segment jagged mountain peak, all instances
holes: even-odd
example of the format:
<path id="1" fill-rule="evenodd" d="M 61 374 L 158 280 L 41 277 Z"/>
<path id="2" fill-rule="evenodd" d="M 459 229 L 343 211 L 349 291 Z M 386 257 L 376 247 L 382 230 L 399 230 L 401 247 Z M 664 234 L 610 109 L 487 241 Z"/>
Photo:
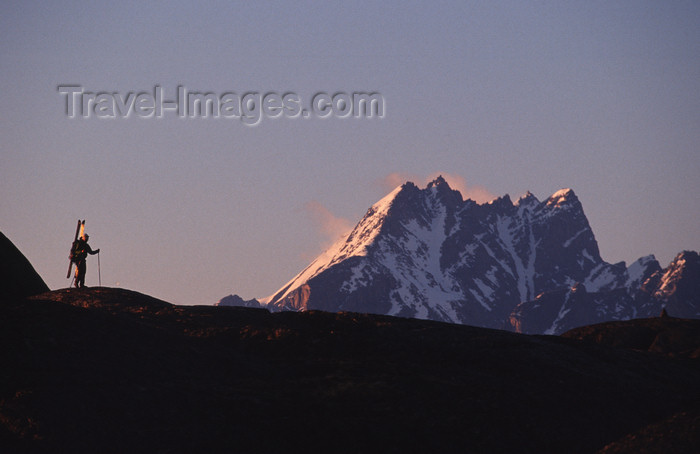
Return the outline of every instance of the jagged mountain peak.
<path id="1" fill-rule="evenodd" d="M 654 291 L 654 296 L 665 301 L 677 293 L 680 287 L 685 287 L 688 293 L 699 295 L 700 289 L 700 280 L 691 278 L 700 274 L 700 257 L 696 251 L 683 251 L 676 255 L 676 256 L 665 270 L 662 270 L 656 274 L 661 276 Z M 653 275 L 650 280 L 654 279 Z M 683 284 L 689 283 L 688 286 Z"/>
<path id="2" fill-rule="evenodd" d="M 320 301 L 324 292 L 342 291 L 343 297 L 334 296 L 334 304 L 343 310 L 360 310 L 366 296 L 358 296 L 356 292 L 380 293 L 367 311 L 469 323 L 469 315 L 458 309 L 455 304 L 477 305 L 486 326 L 497 327 L 506 314 L 494 308 L 505 303 L 512 306 L 533 297 L 540 291 L 561 287 L 569 282 L 584 281 L 601 259 L 593 235 L 581 209 L 568 218 L 551 217 L 552 211 L 529 192 L 515 204 L 507 194 L 483 205 L 465 199 L 441 175 L 421 189 L 410 181 L 399 186 L 373 205 L 348 236 L 336 243 L 272 296 L 261 300 L 275 307 L 313 308 L 314 303 L 327 308 L 328 301 Z M 565 236 L 552 234 L 552 222 L 571 234 Z M 508 281 L 511 288 L 504 293 L 498 288 L 501 281 Z M 467 269 L 477 265 L 486 276 L 478 276 Z M 575 198 L 571 190 L 559 193 L 560 198 Z M 552 260 L 567 261 L 563 266 L 551 264 Z M 576 255 L 583 247 L 585 256 Z"/>
<path id="3" fill-rule="evenodd" d="M 478 205 L 483 206 L 489 206 L 501 210 L 511 211 L 515 208 L 534 208 L 538 206 L 542 208 L 562 208 L 573 207 L 580 208 L 580 201 L 572 188 L 560 189 L 547 198 L 543 203 L 529 190 L 514 202 L 508 193 L 485 203 L 478 203 L 470 199 L 464 199 L 460 191 L 452 188 L 444 177 L 440 176 L 427 183 L 426 187 L 422 189 L 412 182 L 408 181 L 397 187 L 370 208 L 367 214 L 373 214 L 377 212 L 386 212 L 397 200 L 399 204 L 410 205 L 419 198 L 431 196 L 433 200 L 445 203 L 453 208 Z"/>
<path id="4" fill-rule="evenodd" d="M 561 189 L 553 194 L 547 199 L 546 204 L 549 207 L 560 207 L 574 205 L 580 203 L 578 198 L 574 192 L 571 188 L 565 188 Z"/>
<path id="5" fill-rule="evenodd" d="M 650 254 L 639 258 L 634 262 L 643 265 L 645 265 L 651 262 L 656 261 L 657 261 L 655 256 L 654 254 Z"/>
<path id="6" fill-rule="evenodd" d="M 641 257 L 631 264 L 627 269 L 627 273 L 628 277 L 626 287 L 630 289 L 634 289 L 638 288 L 648 280 L 653 274 L 661 272 L 661 266 L 653 254 Z"/>
<path id="7" fill-rule="evenodd" d="M 487 204 L 500 210 L 512 210 L 515 206 L 512 201 L 509 194 L 505 194 L 505 195 L 497 198 L 487 203 Z"/>
<path id="8" fill-rule="evenodd" d="M 219 300 L 220 301 L 214 305 L 217 306 L 226 306 L 249 307 L 257 308 L 261 307 L 259 301 L 256 299 L 245 300 L 238 295 L 231 294 Z"/>
<path id="9" fill-rule="evenodd" d="M 451 188 L 445 179 L 441 176 L 427 184 L 426 191 L 432 194 L 446 204 L 455 207 L 461 205 L 464 201 L 462 194 L 457 190 Z"/>
<path id="10" fill-rule="evenodd" d="M 536 196 L 534 196 L 529 190 L 515 202 L 515 205 L 519 207 L 527 207 L 536 205 L 540 203 Z"/>
<path id="11" fill-rule="evenodd" d="M 430 189 L 430 188 L 439 186 L 443 185 L 447 185 L 448 188 L 450 186 L 449 185 L 446 180 L 441 176 L 443 175 L 440 175 L 432 181 L 428 183 L 427 188 Z"/>
<path id="12" fill-rule="evenodd" d="M 466 199 L 441 176 L 420 188 L 410 181 L 402 184 L 371 206 L 349 235 L 333 245 L 273 295 L 259 301 L 272 310 L 300 310 L 353 311 L 403 316 L 538 333 L 557 333 L 569 327 L 603 320 L 607 317 L 622 319 L 644 314 L 659 314 L 659 300 L 674 305 L 674 294 L 700 294 L 689 282 L 699 273 L 700 263 L 695 252 L 682 252 L 666 270 L 662 270 L 654 256 L 641 257 L 628 268 L 623 262 L 611 264 L 601 258 L 596 240 L 579 200 L 572 189 L 565 187 L 541 202 L 529 191 L 514 203 L 508 194 L 483 204 Z M 694 305 L 688 313 L 695 313 Z"/>
<path id="13" fill-rule="evenodd" d="M 672 264 L 675 264 L 679 266 L 685 266 L 688 261 L 697 261 L 699 257 L 698 252 L 689 250 L 684 250 L 677 254 L 677 256 L 673 259 Z"/>

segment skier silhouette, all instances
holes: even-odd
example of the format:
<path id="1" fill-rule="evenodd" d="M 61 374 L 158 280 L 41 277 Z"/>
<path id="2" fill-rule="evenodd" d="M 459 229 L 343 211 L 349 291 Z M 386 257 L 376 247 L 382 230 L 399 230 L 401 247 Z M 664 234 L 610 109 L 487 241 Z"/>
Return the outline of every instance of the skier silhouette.
<path id="1" fill-rule="evenodd" d="M 84 233 L 83 237 L 77 240 L 73 253 L 73 260 L 76 264 L 75 287 L 78 288 L 82 288 L 86 286 L 84 284 L 86 272 L 86 259 L 88 254 L 94 255 L 100 252 L 100 248 L 93 251 L 88 243 L 89 235 Z"/>

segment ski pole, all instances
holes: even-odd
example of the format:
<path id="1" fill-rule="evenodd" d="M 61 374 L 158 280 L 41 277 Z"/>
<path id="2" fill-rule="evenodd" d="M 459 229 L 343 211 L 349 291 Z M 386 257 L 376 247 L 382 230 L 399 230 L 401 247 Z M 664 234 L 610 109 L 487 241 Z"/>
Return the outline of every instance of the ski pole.
<path id="1" fill-rule="evenodd" d="M 98 251 L 98 273 L 99 285 L 101 288 L 101 273 L 100 258 L 100 254 Z"/>

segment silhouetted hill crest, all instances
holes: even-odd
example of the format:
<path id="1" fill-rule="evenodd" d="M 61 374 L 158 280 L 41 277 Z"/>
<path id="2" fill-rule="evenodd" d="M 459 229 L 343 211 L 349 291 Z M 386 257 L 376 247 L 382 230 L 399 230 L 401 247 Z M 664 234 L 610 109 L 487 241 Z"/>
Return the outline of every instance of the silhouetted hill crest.
<path id="1" fill-rule="evenodd" d="M 533 336 L 434 321 L 345 312 L 280 312 L 238 307 L 178 306 L 126 289 L 90 288 L 81 290 L 65 289 L 13 301 L 0 307 L 0 335 L 5 348 L 0 351 L 4 368 L 0 376 L 0 444 L 15 453 L 56 452 L 229 452 L 284 453 L 308 452 L 365 453 L 446 452 L 592 453 L 650 425 L 696 409 L 700 371 L 697 360 L 683 360 L 554 336 Z"/>
<path id="2" fill-rule="evenodd" d="M 48 287 L 36 271 L 29 261 L 15 245 L 0 231 L 0 300 L 28 296 L 43 292 L 48 291 Z"/>

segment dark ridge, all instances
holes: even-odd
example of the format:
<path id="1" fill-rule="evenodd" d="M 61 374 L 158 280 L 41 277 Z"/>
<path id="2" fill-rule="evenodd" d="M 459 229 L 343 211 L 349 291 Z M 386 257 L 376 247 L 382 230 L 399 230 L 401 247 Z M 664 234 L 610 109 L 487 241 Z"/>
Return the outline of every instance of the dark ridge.
<path id="1" fill-rule="evenodd" d="M 593 453 L 651 425 L 698 409 L 700 370 L 698 361 L 609 347 L 568 338 L 536 336 L 422 320 L 353 313 L 303 312 L 270 313 L 266 310 L 239 307 L 175 306 L 139 293 L 119 289 L 97 288 L 50 292 L 0 305 L 0 447 L 8 453 L 182 453 L 205 452 L 268 453 L 381 453 L 438 452 L 442 453 L 545 452 Z M 684 428 L 694 426 L 680 425 L 678 437 L 689 437 Z"/>
<path id="2" fill-rule="evenodd" d="M 607 322 L 573 329 L 564 333 L 562 337 L 581 340 L 607 346 L 659 353 L 673 357 L 700 358 L 700 320 L 694 319 L 685 319 L 670 317 L 666 315 L 654 318 Z"/>
<path id="3" fill-rule="evenodd" d="M 0 231 L 0 300 L 26 297 L 43 292 L 48 291 L 48 287 L 27 259 L 15 245 Z M 66 257 L 66 264 L 69 262 Z"/>
<path id="4" fill-rule="evenodd" d="M 668 418 L 645 427 L 637 432 L 630 434 L 600 450 L 598 454 L 643 454 L 698 453 L 700 445 L 700 411 L 695 411 L 678 413 Z"/>

